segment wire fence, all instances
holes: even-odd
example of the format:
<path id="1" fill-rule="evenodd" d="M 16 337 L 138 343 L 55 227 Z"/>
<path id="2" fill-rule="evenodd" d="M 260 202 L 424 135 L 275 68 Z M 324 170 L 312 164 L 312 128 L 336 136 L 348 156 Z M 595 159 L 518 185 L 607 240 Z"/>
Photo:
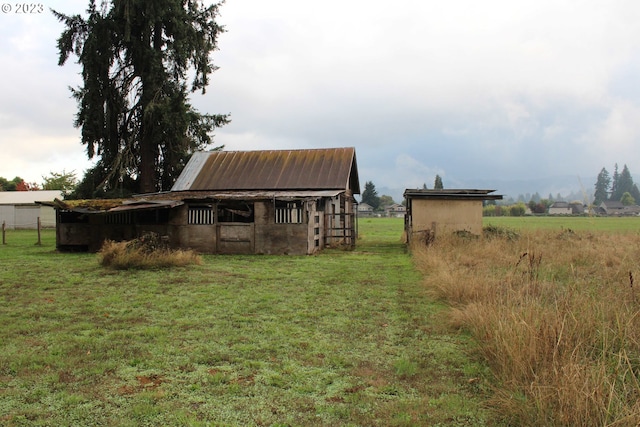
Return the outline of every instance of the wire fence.
<path id="1" fill-rule="evenodd" d="M 20 227 L 8 227 L 6 221 L 2 221 L 2 227 L 1 231 L 2 237 L 2 245 L 7 245 L 6 235 L 6 231 L 9 229 L 17 230 L 18 229 L 35 229 L 37 232 L 37 240 L 36 245 L 42 245 L 41 234 L 42 229 L 46 227 L 45 226 L 39 216 L 34 224 L 20 224 Z M 55 228 L 55 223 L 52 227 L 50 226 L 46 228 Z"/>

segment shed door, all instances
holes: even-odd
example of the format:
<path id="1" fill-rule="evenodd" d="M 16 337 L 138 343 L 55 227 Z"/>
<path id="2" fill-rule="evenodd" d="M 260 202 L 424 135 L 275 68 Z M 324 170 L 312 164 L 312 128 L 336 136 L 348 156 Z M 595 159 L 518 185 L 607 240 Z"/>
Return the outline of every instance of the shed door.
<path id="1" fill-rule="evenodd" d="M 216 252 L 224 254 L 251 254 L 255 252 L 255 235 L 254 212 L 254 204 L 250 202 L 229 200 L 218 203 L 216 215 L 217 220 L 216 225 Z"/>
<path id="2" fill-rule="evenodd" d="M 253 223 L 246 224 L 244 223 L 219 223 L 216 228 L 217 238 L 217 248 L 216 252 L 225 254 L 250 254 L 254 253 L 255 244 L 254 233 L 255 228 Z"/>

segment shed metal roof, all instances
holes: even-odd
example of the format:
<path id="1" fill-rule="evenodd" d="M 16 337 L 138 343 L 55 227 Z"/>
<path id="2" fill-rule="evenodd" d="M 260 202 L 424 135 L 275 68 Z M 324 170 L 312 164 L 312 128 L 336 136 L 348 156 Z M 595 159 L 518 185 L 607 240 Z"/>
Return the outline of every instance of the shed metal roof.
<path id="1" fill-rule="evenodd" d="M 488 200 L 501 200 L 504 196 L 489 194 L 497 190 L 467 189 L 440 189 L 436 190 L 422 189 L 406 189 L 404 193 L 405 198 L 441 199 L 471 200 L 475 199 Z"/>
<path id="2" fill-rule="evenodd" d="M 197 152 L 192 157 L 170 191 L 236 191 L 259 190 L 351 190 L 353 194 L 360 194 L 360 188 L 354 147 L 340 148 L 285 150 Z"/>

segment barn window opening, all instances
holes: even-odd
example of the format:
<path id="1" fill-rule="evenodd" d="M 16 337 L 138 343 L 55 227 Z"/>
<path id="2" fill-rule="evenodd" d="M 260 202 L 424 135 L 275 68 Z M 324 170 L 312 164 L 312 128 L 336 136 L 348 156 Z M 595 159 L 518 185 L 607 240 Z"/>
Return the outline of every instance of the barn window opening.
<path id="1" fill-rule="evenodd" d="M 169 209 L 150 209 L 148 210 L 142 210 L 137 212 L 136 219 L 137 224 L 162 224 L 168 222 L 169 218 Z"/>
<path id="2" fill-rule="evenodd" d="M 88 216 L 84 214 L 80 214 L 76 212 L 60 210 L 57 214 L 58 218 L 58 223 L 88 223 Z"/>
<path id="3" fill-rule="evenodd" d="M 191 205 L 188 209 L 188 224 L 193 225 L 209 225 L 214 224 L 214 208 L 210 205 Z"/>
<path id="4" fill-rule="evenodd" d="M 105 216 L 105 224 L 122 225 L 132 224 L 132 212 L 118 212 L 116 213 L 110 213 Z"/>
<path id="5" fill-rule="evenodd" d="M 237 202 L 228 202 L 217 204 L 217 218 L 218 222 L 229 222 L 250 223 L 254 223 L 254 210 L 253 203 Z"/>
<path id="6" fill-rule="evenodd" d="M 299 224 L 304 222 L 303 215 L 303 201 L 281 201 L 275 200 L 275 223 L 280 224 Z"/>

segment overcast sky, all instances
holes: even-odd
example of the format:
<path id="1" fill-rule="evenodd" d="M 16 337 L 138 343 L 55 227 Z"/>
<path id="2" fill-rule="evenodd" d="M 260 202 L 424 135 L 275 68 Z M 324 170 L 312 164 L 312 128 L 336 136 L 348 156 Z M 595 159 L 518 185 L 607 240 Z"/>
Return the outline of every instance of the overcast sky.
<path id="1" fill-rule="evenodd" d="M 640 173 L 640 2 L 617 0 L 464 0 L 432 1 L 326 0 L 320 3 L 295 0 L 226 0 L 219 19 L 228 31 L 222 35 L 213 62 L 221 68 L 212 75 L 206 95 L 193 94 L 192 101 L 202 113 L 231 113 L 231 123 L 215 132 L 215 141 L 229 150 L 284 149 L 355 146 L 361 183 L 371 180 L 378 188 L 432 187 L 435 175 L 439 173 L 447 187 L 474 187 L 474 182 L 495 182 L 498 190 L 501 181 L 565 175 L 593 177 L 605 166 L 611 173 L 614 163 L 627 164 L 634 174 Z M 76 171 L 80 176 L 89 165 L 73 122 L 76 106 L 67 87 L 80 85 L 78 66 L 71 60 L 63 67 L 57 67 L 56 40 L 63 28 L 49 11 L 49 7 L 71 15 L 85 11 L 88 1 L 44 1 L 44 13 L 16 14 L 16 3 L 4 3 L 15 10 L 0 13 L 0 150 L 0 176 L 10 179 L 16 176 L 38 183 L 51 172 Z"/>

